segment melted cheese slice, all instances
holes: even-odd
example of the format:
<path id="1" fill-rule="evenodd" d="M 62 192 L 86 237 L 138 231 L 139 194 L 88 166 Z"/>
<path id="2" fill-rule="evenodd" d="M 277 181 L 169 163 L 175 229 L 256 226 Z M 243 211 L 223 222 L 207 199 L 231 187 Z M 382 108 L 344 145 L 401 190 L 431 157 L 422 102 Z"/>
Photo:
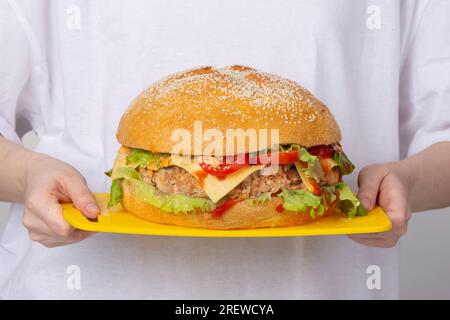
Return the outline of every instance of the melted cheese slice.
<path id="1" fill-rule="evenodd" d="M 200 182 L 200 185 L 208 196 L 213 202 L 217 202 L 221 199 L 238 185 L 250 175 L 255 172 L 265 167 L 265 165 L 252 165 L 241 169 L 231 174 L 227 175 L 225 179 L 218 179 L 215 175 L 207 174 L 202 182 Z M 173 163 L 173 164 L 186 170 L 198 180 L 201 180 L 196 173 L 203 171 L 198 163 L 193 163 L 185 164 L 180 162 L 178 163 Z"/>
<path id="2" fill-rule="evenodd" d="M 250 175 L 255 172 L 264 168 L 266 165 L 251 165 L 241 169 L 229 175 L 224 179 L 218 179 L 216 176 L 204 173 L 203 170 L 198 163 L 192 163 L 189 157 L 189 161 L 185 161 L 182 157 L 172 157 L 170 163 L 186 170 L 198 180 L 201 187 L 213 202 L 217 202 L 221 199 L 238 185 Z M 129 149 L 122 147 L 119 151 L 113 166 L 113 174 L 116 169 L 120 167 L 126 166 L 126 158 L 129 153 Z M 201 172 L 204 176 L 203 181 L 199 181 L 200 179 L 198 173 Z M 215 159 L 206 159 L 212 163 Z M 132 164 L 127 166 L 133 166 Z"/>

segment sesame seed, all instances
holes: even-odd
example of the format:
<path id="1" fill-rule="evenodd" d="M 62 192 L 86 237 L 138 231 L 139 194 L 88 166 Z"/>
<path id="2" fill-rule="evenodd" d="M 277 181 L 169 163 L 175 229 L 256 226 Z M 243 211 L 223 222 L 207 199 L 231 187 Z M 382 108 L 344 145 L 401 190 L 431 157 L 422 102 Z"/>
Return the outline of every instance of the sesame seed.
<path id="1" fill-rule="evenodd" d="M 268 121 L 279 120 L 286 124 L 299 124 L 303 121 L 316 121 L 317 113 L 313 107 L 320 102 L 314 98 L 310 92 L 295 82 L 270 73 L 262 72 L 251 68 L 238 66 L 233 66 L 224 68 L 204 67 L 194 68 L 163 78 L 145 90 L 142 96 L 146 101 L 140 105 L 144 108 L 143 113 L 152 115 L 153 106 L 160 104 L 170 107 L 172 99 L 182 96 L 187 101 L 195 103 L 197 97 L 201 95 L 203 100 L 205 95 L 209 98 L 208 108 L 215 108 L 225 116 L 237 116 L 241 122 L 246 122 L 242 119 L 251 119 L 249 112 L 256 115 L 253 120 L 257 122 L 264 122 L 264 126 L 268 126 Z M 247 104 L 252 110 L 241 109 L 242 103 Z M 186 115 L 179 114 L 177 118 L 186 120 Z M 244 111 L 247 117 L 242 117 Z"/>

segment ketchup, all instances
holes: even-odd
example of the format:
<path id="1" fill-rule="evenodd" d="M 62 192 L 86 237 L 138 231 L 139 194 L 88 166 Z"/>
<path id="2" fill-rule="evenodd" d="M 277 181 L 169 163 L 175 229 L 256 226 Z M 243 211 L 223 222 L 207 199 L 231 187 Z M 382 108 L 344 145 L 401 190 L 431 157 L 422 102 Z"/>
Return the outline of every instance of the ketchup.
<path id="1" fill-rule="evenodd" d="M 316 145 L 318 146 L 313 146 L 308 148 L 308 151 L 309 153 L 318 157 L 321 159 L 331 158 L 333 156 L 334 152 L 333 148 L 330 147 L 325 145 Z"/>
<path id="2" fill-rule="evenodd" d="M 339 192 L 337 191 L 334 193 L 336 197 L 337 198 L 333 201 L 332 201 L 326 210 L 324 214 L 324 216 L 327 216 L 332 213 L 332 212 L 336 206 L 339 201 Z"/>
<path id="3" fill-rule="evenodd" d="M 320 164 L 322 169 L 325 176 L 328 176 L 328 172 L 329 173 L 331 169 L 331 165 L 330 162 L 327 162 L 322 159 L 320 159 Z"/>
<path id="4" fill-rule="evenodd" d="M 220 218 L 225 212 L 226 211 L 236 204 L 236 203 L 237 202 L 232 199 L 228 199 L 223 203 L 212 210 L 211 215 L 214 218 Z"/>
<path id="5" fill-rule="evenodd" d="M 279 152 L 269 153 L 263 157 L 260 155 L 249 155 L 248 153 L 242 156 L 233 156 L 223 157 L 222 162 L 214 165 L 209 163 L 204 162 L 200 162 L 199 164 L 203 171 L 215 176 L 221 180 L 225 179 L 228 175 L 233 173 L 251 164 L 269 164 L 273 162 L 279 164 L 290 164 L 295 163 L 298 159 L 298 151 L 294 150 L 293 151 Z"/>
<path id="6" fill-rule="evenodd" d="M 310 190 L 309 191 L 315 195 L 318 196 L 320 196 L 322 193 L 320 186 L 314 179 L 310 179 L 309 182 L 311 186 Z"/>
<path id="7" fill-rule="evenodd" d="M 282 213 L 284 210 L 284 208 L 282 204 L 278 205 L 275 209 L 277 212 Z"/>
<path id="8" fill-rule="evenodd" d="M 204 181 L 205 179 L 208 175 L 208 173 L 202 170 L 199 170 L 195 172 L 195 175 L 197 178 L 199 186 L 202 188 L 204 187 Z"/>
<path id="9" fill-rule="evenodd" d="M 247 164 L 237 164 L 233 163 L 229 164 L 227 163 L 223 163 L 216 165 L 209 164 L 204 162 L 200 162 L 199 164 L 202 169 L 207 173 L 218 177 L 222 177 L 225 178 L 226 176 L 239 170 L 242 168 L 247 166 Z"/>

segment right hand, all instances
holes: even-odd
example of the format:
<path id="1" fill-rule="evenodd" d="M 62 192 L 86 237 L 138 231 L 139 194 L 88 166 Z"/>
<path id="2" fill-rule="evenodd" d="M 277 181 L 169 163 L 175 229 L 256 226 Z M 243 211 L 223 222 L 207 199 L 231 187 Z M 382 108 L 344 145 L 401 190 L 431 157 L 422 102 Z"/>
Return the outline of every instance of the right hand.
<path id="1" fill-rule="evenodd" d="M 24 226 L 26 227 L 32 240 L 40 243 L 47 247 L 53 247 L 70 244 L 81 241 L 93 233 L 73 228 L 63 217 L 60 202 L 73 202 L 74 206 L 78 209 L 88 218 L 96 218 L 99 213 L 99 209 L 95 199 L 88 187 L 84 178 L 75 168 L 63 162 L 48 156 L 36 153 L 30 160 L 25 176 L 25 211 L 23 221 Z"/>

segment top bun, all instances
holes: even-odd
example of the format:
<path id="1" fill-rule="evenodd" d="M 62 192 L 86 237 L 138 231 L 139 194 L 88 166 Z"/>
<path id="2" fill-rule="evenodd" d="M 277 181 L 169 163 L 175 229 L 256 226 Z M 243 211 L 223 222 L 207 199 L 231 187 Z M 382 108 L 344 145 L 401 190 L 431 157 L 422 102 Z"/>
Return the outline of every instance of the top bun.
<path id="1" fill-rule="evenodd" d="M 127 109 L 121 118 L 117 135 L 118 141 L 123 145 L 159 153 L 172 153 L 173 148 L 179 144 L 179 140 L 172 141 L 171 136 L 175 129 L 187 129 L 191 135 L 191 155 L 201 155 L 194 147 L 194 121 L 201 121 L 203 133 L 208 129 L 218 129 L 224 134 L 223 145 L 227 144 L 226 129 L 252 129 L 256 130 L 267 129 L 268 143 L 270 147 L 270 130 L 279 129 L 279 144 L 288 144 L 295 143 L 307 147 L 322 144 L 326 145 L 339 142 L 341 138 L 340 130 L 333 116 L 325 105 L 304 88 L 295 82 L 272 74 L 259 71 L 249 67 L 235 65 L 218 69 L 211 67 L 201 67 L 181 72 L 165 78 L 152 85 L 138 96 Z M 256 147 L 246 143 L 245 152 L 254 152 L 267 147 Z M 211 141 L 204 142 L 200 141 L 202 151 Z M 226 154 L 235 154 L 237 150 L 224 150 Z"/>

